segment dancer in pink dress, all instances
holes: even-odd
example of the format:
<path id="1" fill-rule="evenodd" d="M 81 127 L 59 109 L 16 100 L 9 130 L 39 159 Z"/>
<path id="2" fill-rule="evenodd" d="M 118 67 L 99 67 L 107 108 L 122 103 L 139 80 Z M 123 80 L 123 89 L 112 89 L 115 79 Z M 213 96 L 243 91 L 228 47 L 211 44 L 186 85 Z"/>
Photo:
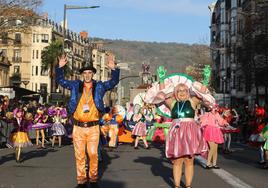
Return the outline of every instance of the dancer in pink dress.
<path id="1" fill-rule="evenodd" d="M 149 147 L 146 138 L 147 132 L 146 125 L 146 121 L 145 117 L 143 113 L 144 110 L 141 108 L 137 109 L 138 107 L 134 108 L 138 110 L 137 111 L 135 110 L 133 117 L 133 121 L 135 122 L 135 126 L 133 130 L 132 131 L 132 135 L 135 136 L 135 141 L 134 148 L 137 149 L 138 149 L 138 145 L 140 137 L 142 139 L 144 143 L 145 149 L 149 149 Z M 137 104 L 136 106 L 138 106 Z"/>
<path id="2" fill-rule="evenodd" d="M 221 130 L 221 126 L 225 126 L 229 124 L 227 121 L 221 117 L 217 110 L 216 106 L 212 107 L 214 108 L 209 108 L 207 112 L 200 116 L 200 119 L 201 125 L 204 129 L 203 134 L 206 141 L 208 142 L 209 146 L 209 151 L 208 156 L 206 169 L 212 169 L 210 168 L 218 169 L 220 168 L 217 164 L 218 144 L 222 144 L 224 141 L 223 135 Z"/>

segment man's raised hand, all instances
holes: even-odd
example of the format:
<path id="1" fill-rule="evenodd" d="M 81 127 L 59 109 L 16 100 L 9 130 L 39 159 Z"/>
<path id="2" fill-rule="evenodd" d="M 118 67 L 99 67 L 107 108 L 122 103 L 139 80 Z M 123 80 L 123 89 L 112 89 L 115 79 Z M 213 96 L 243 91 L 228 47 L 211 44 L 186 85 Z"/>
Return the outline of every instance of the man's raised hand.
<path id="1" fill-rule="evenodd" d="M 114 70 L 116 68 L 116 64 L 115 61 L 108 61 L 106 65 L 109 69 Z"/>
<path id="2" fill-rule="evenodd" d="M 59 68 L 60 68 L 66 65 L 68 61 L 67 60 L 67 56 L 64 54 L 62 55 L 59 57 L 58 56 Z"/>

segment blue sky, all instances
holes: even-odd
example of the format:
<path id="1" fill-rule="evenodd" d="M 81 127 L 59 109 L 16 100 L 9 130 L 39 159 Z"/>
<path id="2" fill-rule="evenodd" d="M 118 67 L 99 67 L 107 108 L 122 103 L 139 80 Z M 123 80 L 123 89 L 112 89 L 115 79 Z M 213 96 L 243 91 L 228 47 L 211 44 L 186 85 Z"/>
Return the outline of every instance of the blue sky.
<path id="1" fill-rule="evenodd" d="M 43 4 L 40 8 L 39 12 L 48 12 L 50 18 L 57 22 L 63 21 L 63 14 L 64 4 L 70 5 L 87 6 L 99 5 L 101 8 L 82 10 L 67 10 L 68 28 L 76 32 L 79 32 L 83 30 L 88 31 L 91 37 L 97 37 L 109 39 L 119 39 L 137 41 L 166 42 L 189 43 L 187 44 L 200 43 L 209 43 L 209 36 L 210 14 L 208 7 L 214 1 L 210 0 L 43 0 Z"/>

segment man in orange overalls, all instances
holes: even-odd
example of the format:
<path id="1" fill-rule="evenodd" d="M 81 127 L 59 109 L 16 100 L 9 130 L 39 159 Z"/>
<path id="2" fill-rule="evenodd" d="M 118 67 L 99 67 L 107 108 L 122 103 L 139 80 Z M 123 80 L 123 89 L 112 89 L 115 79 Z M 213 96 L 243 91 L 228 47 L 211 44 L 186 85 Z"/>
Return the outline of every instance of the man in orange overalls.
<path id="1" fill-rule="evenodd" d="M 96 71 L 92 64 L 86 64 L 80 70 L 81 75 L 82 73 L 83 81 L 79 80 L 65 80 L 64 77 L 63 67 L 67 64 L 67 60 L 66 56 L 62 56 L 59 60 L 59 65 L 56 69 L 56 80 L 61 86 L 70 90 L 71 94 L 70 100 L 68 106 L 68 110 L 73 116 L 74 123 L 73 134 L 73 140 L 75 153 L 77 174 L 77 181 L 78 183 L 77 188 L 86 188 L 88 180 L 90 182 L 91 188 L 98 188 L 98 147 L 100 134 L 99 119 L 101 113 L 106 111 L 104 107 L 103 101 L 103 97 L 106 91 L 112 89 L 119 81 L 119 69 L 115 69 L 115 61 L 108 61 L 107 67 L 113 71 L 111 71 L 112 79 L 104 82 L 94 80 L 93 77 Z M 89 173 L 87 177 L 86 170 L 86 152 L 89 157 Z"/>

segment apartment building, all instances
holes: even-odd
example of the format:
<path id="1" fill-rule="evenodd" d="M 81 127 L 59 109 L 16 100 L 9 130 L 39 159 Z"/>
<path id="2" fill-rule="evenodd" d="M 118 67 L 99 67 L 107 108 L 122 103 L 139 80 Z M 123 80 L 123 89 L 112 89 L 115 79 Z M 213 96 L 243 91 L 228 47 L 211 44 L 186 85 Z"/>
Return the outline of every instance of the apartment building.
<path id="1" fill-rule="evenodd" d="M 9 68 L 11 64 L 10 63 L 7 58 L 5 53 L 2 51 L 0 51 L 0 86 L 6 87 L 4 86 L 9 86 Z"/>
<path id="2" fill-rule="evenodd" d="M 255 26 L 264 26 L 265 23 L 257 23 L 257 20 L 261 20 L 264 19 L 257 15 L 266 11 L 257 8 L 261 6 L 267 6 L 268 1 L 263 1 L 245 0 L 218 0 L 216 3 L 210 6 L 211 16 L 211 24 L 210 28 L 211 32 L 211 54 L 213 62 L 212 70 L 214 85 L 218 95 L 219 103 L 226 105 L 232 105 L 244 103 L 252 106 L 256 103 L 263 105 L 267 102 L 267 84 L 265 89 L 265 84 L 257 84 L 256 80 L 258 80 L 261 76 L 260 74 L 256 74 L 257 70 L 256 68 L 263 63 L 255 58 L 257 54 L 254 51 L 260 44 L 253 41 L 256 38 L 257 30 Z M 249 38 L 252 40 L 252 44 L 247 43 L 250 41 Z M 260 67 L 265 68 L 265 64 Z"/>
<path id="3" fill-rule="evenodd" d="M 46 72 L 42 66 L 41 54 L 44 48 L 48 46 L 52 41 L 59 40 L 63 41 L 63 30 L 62 26 L 49 19 L 39 16 L 37 17 L 2 17 L 1 19 L 5 21 L 5 25 L 0 27 L 1 32 L 0 51 L 4 53 L 10 62 L 9 75 L 11 81 L 9 84 L 9 79 L 3 79 L 6 81 L 1 86 L 10 84 L 15 85 L 34 91 L 39 92 L 49 98 L 49 93 L 55 92 L 51 85 L 50 69 Z M 79 70 L 83 65 L 86 43 L 90 40 L 66 28 L 65 33 L 65 46 L 71 51 L 68 54 L 69 63 L 68 64 L 72 71 L 71 76 L 67 79 L 79 79 L 80 77 Z M 94 65 L 98 70 L 95 79 L 104 81 L 108 79 L 110 73 L 105 66 L 107 62 L 108 53 L 104 50 L 93 46 L 92 53 L 92 57 L 94 61 Z M 4 68 L 2 71 L 8 72 Z"/>

